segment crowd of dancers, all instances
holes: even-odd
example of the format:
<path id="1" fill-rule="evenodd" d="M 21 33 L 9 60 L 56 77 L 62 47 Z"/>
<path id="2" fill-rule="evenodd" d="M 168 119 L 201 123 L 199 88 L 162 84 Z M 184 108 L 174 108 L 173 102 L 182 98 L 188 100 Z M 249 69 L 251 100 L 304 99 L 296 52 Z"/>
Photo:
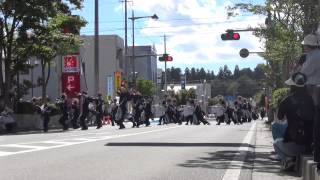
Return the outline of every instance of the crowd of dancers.
<path id="1" fill-rule="evenodd" d="M 158 125 L 165 125 L 170 123 L 174 123 L 180 125 L 185 122 L 185 125 L 200 125 L 201 123 L 205 125 L 210 125 L 210 122 L 204 117 L 208 117 L 202 108 L 201 103 L 194 99 L 187 100 L 187 105 L 179 106 L 175 98 L 165 97 L 160 104 L 154 105 L 152 97 L 145 97 L 138 91 L 134 89 L 128 90 L 122 86 L 117 92 L 117 98 L 113 99 L 109 102 L 104 100 L 102 94 L 99 94 L 95 97 L 88 96 L 86 92 L 79 93 L 77 98 L 71 100 L 64 94 L 54 102 L 60 111 L 59 123 L 63 126 L 63 130 L 67 130 L 71 127 L 74 129 L 88 130 L 88 123 L 94 119 L 93 121 L 97 129 L 101 128 L 106 116 L 112 126 L 118 125 L 120 130 L 126 128 L 124 124 L 125 120 L 131 122 L 133 128 L 137 128 L 143 125 L 146 126 L 150 126 L 150 120 L 159 117 Z M 235 124 L 241 124 L 244 122 L 250 122 L 253 118 L 255 121 L 259 117 L 258 112 L 259 110 L 261 117 L 264 117 L 266 111 L 252 107 L 251 103 L 244 98 L 238 97 L 234 103 L 227 103 L 223 100 L 220 100 L 219 105 L 212 110 L 207 110 L 207 112 L 213 114 L 219 126 L 223 122 L 229 125 L 232 121 Z M 48 105 L 48 101 L 45 100 L 41 106 L 36 109 L 43 116 L 43 129 L 46 133 L 49 128 L 50 117 L 52 113 L 53 109 Z M 31 101 L 36 105 L 36 99 Z"/>

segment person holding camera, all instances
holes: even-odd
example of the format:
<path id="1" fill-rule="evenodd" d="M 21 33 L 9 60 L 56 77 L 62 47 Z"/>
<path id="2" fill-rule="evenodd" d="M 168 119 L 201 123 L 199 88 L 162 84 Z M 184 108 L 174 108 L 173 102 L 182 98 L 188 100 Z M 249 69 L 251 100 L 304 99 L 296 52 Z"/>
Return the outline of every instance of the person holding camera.
<path id="1" fill-rule="evenodd" d="M 58 105 L 60 110 L 62 114 L 62 115 L 59 120 L 59 123 L 63 126 L 63 130 L 65 131 L 68 130 L 69 126 L 68 128 L 68 107 L 67 98 L 66 94 L 62 94 L 60 98 L 60 99 L 57 100 L 57 105 Z"/>

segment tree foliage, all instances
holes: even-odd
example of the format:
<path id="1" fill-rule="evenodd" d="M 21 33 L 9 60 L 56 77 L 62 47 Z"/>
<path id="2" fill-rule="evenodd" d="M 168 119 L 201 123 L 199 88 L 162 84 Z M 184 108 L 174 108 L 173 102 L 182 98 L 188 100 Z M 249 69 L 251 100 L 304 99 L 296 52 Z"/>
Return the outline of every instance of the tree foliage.
<path id="1" fill-rule="evenodd" d="M 60 20 L 67 24 L 73 22 L 71 21 L 62 21 L 63 17 L 73 19 L 74 22 L 81 19 L 77 16 L 72 16 L 72 9 L 80 9 L 84 0 L 5 0 L 0 2 L 0 47 L 1 51 L 0 60 L 0 69 L 4 69 L 4 72 L 0 71 L 0 78 L 1 94 L 8 105 L 13 104 L 9 97 L 12 93 L 14 84 L 13 82 L 15 77 L 19 77 L 19 71 L 29 68 L 27 61 L 31 57 L 36 53 L 40 56 L 48 53 L 48 56 L 53 55 L 52 51 L 59 46 L 51 46 L 53 42 L 57 44 L 57 40 L 61 40 L 56 33 L 62 30 L 60 26 L 52 26 L 60 24 L 57 22 L 53 24 L 54 20 Z M 74 28 L 78 29 L 84 24 L 80 24 Z M 16 85 L 20 85 L 18 81 Z"/>
<path id="2" fill-rule="evenodd" d="M 155 86 L 152 81 L 140 79 L 138 79 L 136 83 L 137 83 L 136 85 L 137 89 L 141 94 L 145 96 L 152 97 L 155 91 Z"/>
<path id="3" fill-rule="evenodd" d="M 238 9 L 258 15 L 262 15 L 266 16 L 265 24 L 260 25 L 259 27 L 255 27 L 255 35 L 265 40 L 265 52 L 262 56 L 267 60 L 268 64 L 266 73 L 269 80 L 268 83 L 273 87 L 282 87 L 285 79 L 287 79 L 290 73 L 290 68 L 294 62 L 294 61 L 301 53 L 301 42 L 304 36 L 317 30 L 319 24 L 320 16 L 319 6 L 315 6 L 320 2 L 313 0 L 307 0 L 303 1 L 297 0 L 266 0 L 265 5 L 256 5 L 248 3 L 241 3 L 237 4 L 233 7 L 229 7 L 229 16 L 237 15 L 234 10 Z"/>

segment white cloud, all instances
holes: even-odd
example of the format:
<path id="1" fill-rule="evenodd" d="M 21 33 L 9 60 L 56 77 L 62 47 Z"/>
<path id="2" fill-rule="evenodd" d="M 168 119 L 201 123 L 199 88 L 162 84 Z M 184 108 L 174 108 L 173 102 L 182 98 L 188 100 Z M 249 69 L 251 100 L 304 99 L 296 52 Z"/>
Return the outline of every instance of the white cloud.
<path id="1" fill-rule="evenodd" d="M 178 66 L 187 64 L 192 65 L 197 65 L 202 64 L 205 68 L 215 63 L 218 64 L 235 64 L 240 62 L 239 51 L 242 48 L 250 48 L 249 51 L 262 51 L 263 43 L 250 32 L 240 32 L 241 38 L 239 41 L 227 41 L 223 42 L 220 37 L 227 29 L 245 29 L 249 27 L 256 27 L 260 24 L 264 23 L 264 18 L 259 16 L 242 16 L 228 19 L 226 6 L 233 4 L 229 1 L 223 1 L 223 5 L 218 5 L 219 3 L 213 0 L 160 0 L 134 0 L 134 7 L 135 11 L 140 11 L 140 13 L 157 13 L 160 18 L 159 21 L 148 20 L 146 23 L 146 28 L 142 29 L 140 33 L 147 36 L 151 36 L 160 35 L 165 33 L 169 35 L 167 43 L 168 52 L 174 56 L 174 66 Z M 155 45 L 159 54 L 163 53 L 163 43 L 160 42 Z M 174 21 L 175 18 L 179 19 L 179 17 L 183 17 L 184 21 Z M 254 57 L 259 60 L 254 62 L 260 62 L 262 58 Z"/>

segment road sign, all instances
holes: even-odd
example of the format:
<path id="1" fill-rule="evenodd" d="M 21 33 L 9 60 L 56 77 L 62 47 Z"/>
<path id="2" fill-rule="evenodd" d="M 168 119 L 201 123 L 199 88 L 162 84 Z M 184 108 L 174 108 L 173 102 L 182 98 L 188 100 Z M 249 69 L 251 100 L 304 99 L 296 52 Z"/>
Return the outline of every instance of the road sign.
<path id="1" fill-rule="evenodd" d="M 242 58 L 245 58 L 249 56 L 249 50 L 245 48 L 241 49 L 239 53 Z"/>
<path id="2" fill-rule="evenodd" d="M 80 92 L 80 74 L 78 73 L 63 73 L 62 76 L 62 92 L 68 94 L 66 95 L 70 98 L 74 98 L 78 96 L 76 94 Z"/>
<path id="3" fill-rule="evenodd" d="M 63 72 L 79 72 L 79 67 L 78 56 L 76 55 L 65 55 L 67 56 L 63 56 Z"/>

